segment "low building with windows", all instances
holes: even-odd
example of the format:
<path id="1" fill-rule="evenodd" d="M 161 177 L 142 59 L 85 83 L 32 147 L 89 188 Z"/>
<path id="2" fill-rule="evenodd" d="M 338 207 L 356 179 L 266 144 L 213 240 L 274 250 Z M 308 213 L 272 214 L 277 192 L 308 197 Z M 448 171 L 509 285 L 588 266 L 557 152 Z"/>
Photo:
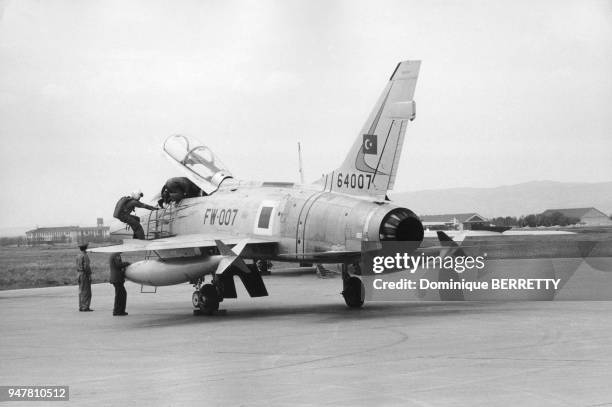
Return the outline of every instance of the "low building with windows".
<path id="1" fill-rule="evenodd" d="M 102 218 L 98 218 L 96 226 L 87 227 L 73 226 L 51 227 L 43 227 L 30 230 L 26 232 L 26 240 L 28 245 L 63 243 L 76 243 L 80 241 L 104 241 L 109 239 L 110 235 L 110 227 L 104 226 Z"/>
<path id="2" fill-rule="evenodd" d="M 603 212 L 593 207 L 587 208 L 575 208 L 553 209 L 548 209 L 541 214 L 544 216 L 551 216 L 553 213 L 558 212 L 568 218 L 579 218 L 579 225 L 586 226 L 612 226 L 612 220 Z"/>
<path id="3" fill-rule="evenodd" d="M 425 229 L 434 230 L 470 230 L 485 226 L 489 224 L 488 219 L 477 213 L 461 213 L 459 214 L 427 215 L 420 216 L 421 221 Z"/>

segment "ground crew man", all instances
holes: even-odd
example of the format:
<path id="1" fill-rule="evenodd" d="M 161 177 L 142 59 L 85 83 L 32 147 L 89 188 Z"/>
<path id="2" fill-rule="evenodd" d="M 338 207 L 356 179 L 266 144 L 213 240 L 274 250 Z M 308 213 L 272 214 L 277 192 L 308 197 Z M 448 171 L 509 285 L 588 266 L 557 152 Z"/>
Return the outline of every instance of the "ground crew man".
<path id="1" fill-rule="evenodd" d="M 128 262 L 123 262 L 119 253 L 115 253 L 110 256 L 109 262 L 110 268 L 110 283 L 115 287 L 115 296 L 113 312 L 113 316 L 125 316 L 129 314 L 125 311 L 126 305 L 127 293 L 124 286 L 125 278 L 125 268 L 131 264 Z"/>
<path id="2" fill-rule="evenodd" d="M 94 310 L 90 308 L 91 296 L 91 275 L 90 260 L 86 251 L 89 243 L 82 243 L 78 245 L 80 251 L 76 259 L 76 263 L 78 275 L 79 291 L 79 311 L 84 312 L 89 312 Z"/>
<path id="3" fill-rule="evenodd" d="M 140 218 L 131 214 L 135 209 L 136 207 L 145 208 L 149 210 L 155 210 L 158 208 L 139 202 L 143 195 L 143 194 L 140 190 L 136 190 L 129 196 L 124 196 L 117 202 L 114 213 L 114 217 L 129 225 L 133 229 L 133 238 L 144 240 L 145 238 L 144 231 L 140 223 Z"/>

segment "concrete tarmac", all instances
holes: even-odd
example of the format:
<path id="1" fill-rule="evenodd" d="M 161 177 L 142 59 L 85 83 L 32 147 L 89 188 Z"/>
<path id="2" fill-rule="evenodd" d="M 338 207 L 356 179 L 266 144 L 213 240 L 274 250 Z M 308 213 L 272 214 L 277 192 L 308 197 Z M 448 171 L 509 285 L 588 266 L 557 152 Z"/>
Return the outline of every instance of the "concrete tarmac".
<path id="1" fill-rule="evenodd" d="M 509 302 L 499 303 L 371 302 L 359 311 L 346 308 L 340 295 L 340 278 L 320 279 L 306 273 L 279 273 L 265 278 L 270 297 L 251 299 L 238 283 L 239 300 L 226 300 L 221 306 L 228 314 L 209 317 L 192 315 L 190 284 L 160 288 L 157 294 L 140 294 L 140 286 L 127 283 L 129 317 L 112 317 L 113 289 L 110 284 L 93 285 L 92 313 L 77 312 L 77 286 L 0 291 L 0 320 L 3 328 L 0 338 L 0 385 L 70 385 L 70 403 L 54 402 L 53 406 L 67 405 L 242 406 L 332 405 L 337 406 L 468 406 L 514 405 L 529 406 L 612 406 L 612 302 Z M 18 404 L 41 406 L 40 402 Z"/>

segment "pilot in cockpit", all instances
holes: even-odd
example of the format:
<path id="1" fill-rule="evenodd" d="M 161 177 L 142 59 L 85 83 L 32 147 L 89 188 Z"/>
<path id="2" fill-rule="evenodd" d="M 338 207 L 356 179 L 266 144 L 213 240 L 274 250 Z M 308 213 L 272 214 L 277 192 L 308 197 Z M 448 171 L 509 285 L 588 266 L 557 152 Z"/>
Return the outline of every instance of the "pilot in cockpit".
<path id="1" fill-rule="evenodd" d="M 161 191 L 161 198 L 158 204 L 160 207 L 168 205 L 172 202 L 177 203 L 186 198 L 198 197 L 199 196 L 206 195 L 198 186 L 186 177 L 175 177 L 167 180 Z"/>
<path id="2" fill-rule="evenodd" d="M 226 186 L 233 182 L 231 173 L 219 158 L 205 145 L 193 138 L 181 135 L 169 136 L 164 143 L 163 148 L 167 156 L 189 176 L 170 178 L 162 190 L 161 203 L 165 206 L 173 202 L 178 202 L 184 198 L 210 195 L 218 189 L 222 183 Z"/>

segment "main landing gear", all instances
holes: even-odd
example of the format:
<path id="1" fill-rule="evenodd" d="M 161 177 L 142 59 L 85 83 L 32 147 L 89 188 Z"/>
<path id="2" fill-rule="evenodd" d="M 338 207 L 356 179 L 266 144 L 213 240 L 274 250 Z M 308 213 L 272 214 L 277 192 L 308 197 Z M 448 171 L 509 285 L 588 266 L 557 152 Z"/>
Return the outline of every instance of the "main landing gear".
<path id="1" fill-rule="evenodd" d="M 219 286 L 214 277 L 212 283 L 204 284 L 204 278 L 199 279 L 194 285 L 196 289 L 192 295 L 192 303 L 195 309 L 193 314 L 211 315 L 219 311 L 219 303 L 224 299 L 220 291 Z"/>
<path id="2" fill-rule="evenodd" d="M 351 308 L 358 308 L 362 307 L 364 303 L 365 293 L 365 288 L 360 278 L 351 275 L 348 271 L 348 266 L 344 264 L 342 266 L 342 272 L 343 288 L 342 295 L 344 299 L 347 306 Z"/>

